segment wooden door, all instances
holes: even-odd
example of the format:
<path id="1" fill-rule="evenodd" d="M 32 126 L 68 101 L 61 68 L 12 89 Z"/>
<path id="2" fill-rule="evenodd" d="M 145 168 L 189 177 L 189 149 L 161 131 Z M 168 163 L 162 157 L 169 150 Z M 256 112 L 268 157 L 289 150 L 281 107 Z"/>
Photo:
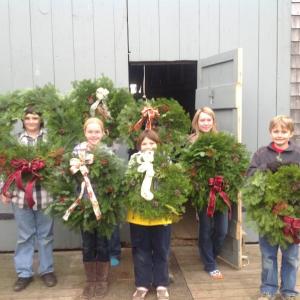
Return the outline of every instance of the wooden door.
<path id="1" fill-rule="evenodd" d="M 198 88 L 196 91 L 196 110 L 200 107 L 207 106 L 211 107 L 215 112 L 219 131 L 226 131 L 234 134 L 240 143 L 242 139 L 241 133 L 242 93 L 242 49 L 235 49 L 235 50 L 219 54 L 199 61 Z M 227 236 L 220 257 L 235 268 L 242 268 L 242 218 L 241 201 L 239 197 L 238 204 L 233 206 L 232 217 L 230 222 Z"/>

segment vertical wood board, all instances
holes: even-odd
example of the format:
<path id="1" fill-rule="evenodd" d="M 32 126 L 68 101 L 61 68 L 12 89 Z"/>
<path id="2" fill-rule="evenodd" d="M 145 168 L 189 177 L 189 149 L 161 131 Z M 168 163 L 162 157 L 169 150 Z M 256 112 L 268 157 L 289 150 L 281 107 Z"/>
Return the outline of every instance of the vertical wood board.
<path id="1" fill-rule="evenodd" d="M 52 20 L 53 42 L 54 66 L 54 79 L 56 87 L 63 92 L 69 91 L 71 87 L 71 82 L 75 80 L 74 50 L 73 39 L 72 5 L 72 0 L 52 0 Z"/>
<path id="2" fill-rule="evenodd" d="M 52 30 L 52 13 L 51 0 L 31 0 L 30 3 L 31 24 L 32 46 L 33 70 L 33 80 L 35 86 L 42 86 L 48 83 L 54 83 L 53 55 Z"/>

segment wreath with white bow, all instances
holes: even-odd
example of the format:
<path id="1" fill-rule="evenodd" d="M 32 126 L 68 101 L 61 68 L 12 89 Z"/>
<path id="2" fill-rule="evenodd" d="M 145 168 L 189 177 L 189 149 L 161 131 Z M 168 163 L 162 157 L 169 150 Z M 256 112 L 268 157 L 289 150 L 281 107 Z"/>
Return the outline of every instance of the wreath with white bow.
<path id="1" fill-rule="evenodd" d="M 132 156 L 125 177 L 125 185 L 124 200 L 130 210 L 147 219 L 154 219 L 158 218 L 173 219 L 173 221 L 179 220 L 185 210 L 184 205 L 191 190 L 191 184 L 185 173 L 185 170 L 180 163 L 172 163 L 167 152 L 161 147 L 154 152 L 150 151 L 137 153 Z"/>

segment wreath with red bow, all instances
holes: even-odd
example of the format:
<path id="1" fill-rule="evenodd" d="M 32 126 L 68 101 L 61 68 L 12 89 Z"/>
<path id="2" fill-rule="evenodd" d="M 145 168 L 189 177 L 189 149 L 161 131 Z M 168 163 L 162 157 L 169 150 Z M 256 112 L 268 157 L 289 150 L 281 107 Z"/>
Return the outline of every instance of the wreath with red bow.
<path id="1" fill-rule="evenodd" d="M 257 229 L 259 233 L 267 238 L 271 244 L 285 247 L 290 243 L 300 243 L 300 169 L 298 165 L 281 166 L 275 174 L 269 171 L 256 171 L 254 175 L 249 178 L 242 190 L 242 199 L 247 212 L 247 218 L 252 221 L 251 224 Z"/>

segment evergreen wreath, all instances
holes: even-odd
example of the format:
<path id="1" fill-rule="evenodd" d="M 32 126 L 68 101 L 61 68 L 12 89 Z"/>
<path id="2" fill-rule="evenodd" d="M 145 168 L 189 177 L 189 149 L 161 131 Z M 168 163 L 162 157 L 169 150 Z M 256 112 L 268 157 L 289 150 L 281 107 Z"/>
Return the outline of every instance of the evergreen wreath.
<path id="1" fill-rule="evenodd" d="M 89 172 L 88 176 L 92 184 L 102 214 L 101 219 L 97 222 L 90 200 L 84 195 L 79 204 L 70 215 L 67 221 L 62 222 L 72 229 L 78 229 L 83 228 L 84 231 L 91 231 L 95 229 L 102 234 L 110 237 L 116 225 L 123 221 L 125 216 L 124 205 L 121 196 L 121 184 L 125 170 L 125 164 L 116 156 L 100 146 L 92 152 L 94 156 L 93 164 L 87 165 Z M 80 185 L 84 177 L 78 172 L 72 176 L 70 170 L 69 161 L 73 156 L 69 154 L 65 154 L 61 165 L 52 174 L 52 180 L 48 182 L 47 188 L 51 190 L 56 200 L 48 206 L 45 212 L 57 217 L 62 218 L 68 209 L 73 203 L 79 194 L 75 191 L 75 187 Z"/>
<path id="2" fill-rule="evenodd" d="M 60 163 L 64 150 L 63 145 L 66 145 L 70 142 L 62 137 L 59 132 L 59 128 L 54 126 L 49 126 L 53 120 L 60 116 L 55 112 L 59 109 L 62 100 L 55 88 L 51 85 L 46 86 L 28 90 L 20 90 L 0 96 L 0 107 L 2 114 L 0 121 L 1 130 L 0 135 L 0 166 L 1 180 L 5 181 L 10 177 L 19 177 L 17 170 L 24 168 L 28 169 L 20 172 L 20 179 L 24 187 L 37 176 L 37 180 L 42 181 L 51 180 L 49 175 Z M 39 142 L 34 146 L 21 145 L 18 141 L 18 137 L 13 134 L 15 130 L 15 125 L 17 121 L 22 119 L 24 115 L 24 110 L 29 107 L 33 107 L 35 111 L 42 113 L 43 120 L 47 129 L 47 141 Z M 8 193 L 15 188 L 15 178 L 9 186 Z M 38 167 L 38 170 L 34 171 L 31 167 L 35 168 Z M 33 167 L 33 161 L 35 164 Z"/>
<path id="3" fill-rule="evenodd" d="M 278 245 L 285 247 L 290 243 L 293 243 L 293 239 L 290 234 L 285 234 L 284 231 L 285 224 L 282 218 L 286 216 L 296 218 L 300 218 L 300 169 L 298 165 L 281 166 L 275 174 L 269 171 L 256 171 L 254 175 L 248 178 L 246 183 L 242 190 L 243 203 L 247 211 L 247 218 L 253 222 L 260 235 L 265 236 L 272 245 Z"/>
<path id="4" fill-rule="evenodd" d="M 163 147 L 159 147 L 155 152 L 153 165 L 155 174 L 153 178 L 151 189 L 154 195 L 153 200 L 148 201 L 141 197 L 141 187 L 145 174 L 137 171 L 138 165 L 137 158 L 138 154 L 134 154 L 131 159 L 130 164 L 125 176 L 125 183 L 124 200 L 128 209 L 144 218 L 152 220 L 159 218 L 171 219 L 177 222 L 185 211 L 184 203 L 188 200 L 188 196 L 191 190 L 191 184 L 188 177 L 186 176 L 184 168 L 180 163 L 171 163 L 167 154 Z"/>
<path id="5" fill-rule="evenodd" d="M 210 179 L 219 176 L 223 176 L 223 190 L 228 196 L 231 203 L 236 203 L 239 189 L 240 189 L 244 181 L 244 174 L 249 164 L 249 154 L 244 145 L 236 141 L 235 137 L 228 133 L 222 132 L 210 133 L 201 134 L 197 140 L 182 152 L 182 158 L 187 165 L 188 170 L 188 174 L 193 184 L 192 199 L 193 204 L 200 210 L 206 208 L 209 202 L 209 197 L 211 189 L 209 182 Z M 216 199 L 215 210 L 223 212 L 227 206 L 221 198 L 219 193 L 216 193 Z"/>
<path id="6" fill-rule="evenodd" d="M 76 81 L 72 83 L 73 88 L 68 97 L 69 101 L 65 104 L 69 106 L 69 109 L 65 111 L 66 127 L 70 133 L 77 134 L 74 138 L 77 142 L 83 139 L 82 130 L 82 125 L 87 118 L 91 116 L 91 106 L 97 101 L 97 90 L 101 88 L 108 91 L 103 100 L 109 111 L 103 111 L 100 104 L 95 111 L 95 116 L 100 118 L 104 122 L 105 128 L 109 133 L 106 137 L 106 142 L 111 144 L 113 140 L 119 137 L 117 122 L 117 118 L 124 106 L 134 103 L 134 100 L 131 94 L 125 89 L 117 89 L 113 86 L 113 82 L 105 76 L 94 80 L 86 79 L 80 81 Z M 71 128 L 68 124 L 72 124 Z"/>
<path id="7" fill-rule="evenodd" d="M 154 118 L 153 129 L 157 131 L 160 137 L 164 142 L 175 146 L 183 143 L 190 129 L 191 123 L 189 116 L 175 99 L 159 98 L 145 101 L 141 100 L 125 105 L 124 107 L 118 116 L 118 129 L 121 138 L 125 141 L 129 148 L 134 149 L 138 137 L 140 133 L 144 128 L 143 127 L 138 130 L 134 130 L 134 126 L 141 117 L 141 112 L 144 107 L 151 107 L 159 112 L 159 117 Z"/>

